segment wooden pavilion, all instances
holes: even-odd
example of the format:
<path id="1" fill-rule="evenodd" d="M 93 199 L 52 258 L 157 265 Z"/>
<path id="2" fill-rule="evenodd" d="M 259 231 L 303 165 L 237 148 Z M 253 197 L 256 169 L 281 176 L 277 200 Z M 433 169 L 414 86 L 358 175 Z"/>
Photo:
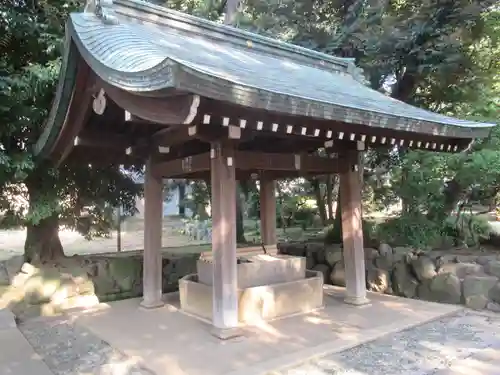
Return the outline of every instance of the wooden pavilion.
<path id="1" fill-rule="evenodd" d="M 339 173 L 341 177 L 341 201 L 346 283 L 346 303 L 357 305 L 366 303 L 364 254 L 361 221 L 361 184 L 357 170 L 358 156 L 366 147 L 401 147 L 441 152 L 460 152 L 475 138 L 488 136 L 492 125 L 450 118 L 405 104 L 367 87 L 361 72 L 350 59 L 338 58 L 184 14 L 137 0 L 95 0 L 88 3 L 84 12 L 71 14 L 67 24 L 66 44 L 58 89 L 46 126 L 36 146 L 36 154 L 57 164 L 69 157 L 84 163 L 123 163 L 140 160 L 145 163 L 145 223 L 143 307 L 151 308 L 162 306 L 161 234 L 162 206 L 162 178 L 206 179 L 211 182 L 213 232 L 212 246 L 214 266 L 213 309 L 213 326 L 222 331 L 236 327 L 238 323 L 237 309 L 235 207 L 236 179 L 260 178 L 261 231 L 264 244 L 276 244 L 275 218 L 276 212 L 274 180 L 286 177 Z M 325 148 L 328 157 L 320 157 L 315 151 Z"/>

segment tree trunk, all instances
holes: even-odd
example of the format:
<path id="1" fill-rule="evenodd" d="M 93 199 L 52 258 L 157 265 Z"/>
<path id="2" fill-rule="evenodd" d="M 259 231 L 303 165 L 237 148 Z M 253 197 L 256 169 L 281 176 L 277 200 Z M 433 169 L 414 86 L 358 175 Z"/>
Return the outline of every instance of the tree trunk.
<path id="1" fill-rule="evenodd" d="M 283 233 L 286 233 L 286 227 L 284 211 L 284 199 L 283 194 L 281 189 L 281 185 L 277 182 L 276 183 L 276 189 L 278 197 L 279 207 L 279 215 L 281 226 L 282 230 L 283 228 Z"/>
<path id="2" fill-rule="evenodd" d="M 325 204 L 321 190 L 319 180 L 315 178 L 309 180 L 313 188 L 315 197 L 316 197 L 316 202 L 318 209 L 319 215 L 323 226 L 325 226 L 327 221 Z"/>
<path id="3" fill-rule="evenodd" d="M 408 70 L 404 74 L 401 78 L 395 85 L 391 96 L 394 98 L 404 102 L 409 103 L 411 98 L 414 93 L 417 82 L 416 74 Z"/>
<path id="4" fill-rule="evenodd" d="M 235 25 L 239 7 L 240 5 L 240 1 L 238 0 L 226 0 L 226 13 L 224 19 L 224 24 L 229 25 Z"/>
<path id="5" fill-rule="evenodd" d="M 464 189 L 457 180 L 453 179 L 447 183 L 443 193 L 445 198 L 444 205 L 439 210 L 435 210 L 431 211 L 427 214 L 427 217 L 432 220 L 443 220 L 450 216 L 453 211 L 457 206 L 458 202 L 464 197 Z"/>
<path id="6" fill-rule="evenodd" d="M 327 175 L 326 186 L 326 198 L 327 212 L 328 220 L 332 221 L 334 219 L 333 202 L 333 186 L 334 182 L 333 180 L 334 176 L 333 175 L 329 175 L 328 177 Z"/>
<path id="7" fill-rule="evenodd" d="M 59 258 L 64 256 L 64 251 L 59 236 L 59 220 L 57 215 L 53 215 L 53 216 L 43 219 L 36 225 L 28 224 L 27 227 L 27 234 L 25 244 L 25 261 L 29 262 L 40 261 L 44 262 L 57 260 Z"/>
<path id="8" fill-rule="evenodd" d="M 238 183 L 236 198 L 236 227 L 237 243 L 246 243 L 246 240 L 244 232 L 244 222 L 243 218 L 242 201 L 242 195 L 240 191 L 241 190 Z"/>
<path id="9" fill-rule="evenodd" d="M 186 186 L 184 181 L 178 183 L 178 193 L 179 205 L 178 203 L 179 210 L 178 212 L 180 217 L 185 217 L 185 196 Z"/>
<path id="10" fill-rule="evenodd" d="M 340 195 L 340 191 L 338 192 L 336 201 L 337 203 L 337 207 L 334 220 L 333 223 L 333 227 L 332 229 L 333 233 L 330 237 L 331 244 L 332 243 L 342 243 L 342 221 L 341 214 Z"/>
<path id="11" fill-rule="evenodd" d="M 59 213 L 53 212 L 51 216 L 42 219 L 36 224 L 29 222 L 26 223 L 27 232 L 24 249 L 24 257 L 26 262 L 40 261 L 44 262 L 53 261 L 65 256 L 59 236 Z M 44 199 L 40 197 L 43 184 L 42 181 L 45 176 L 35 174 L 25 181 L 29 197 L 29 210 L 31 214 L 36 209 L 36 205 L 39 199 Z"/>
<path id="12" fill-rule="evenodd" d="M 411 198 L 404 196 L 406 197 L 401 197 L 401 201 L 402 213 L 403 215 L 411 213 L 410 212 L 411 202 Z M 401 186 L 404 186 L 406 182 L 408 175 L 408 171 L 406 167 L 405 166 L 402 170 L 401 177 Z"/>

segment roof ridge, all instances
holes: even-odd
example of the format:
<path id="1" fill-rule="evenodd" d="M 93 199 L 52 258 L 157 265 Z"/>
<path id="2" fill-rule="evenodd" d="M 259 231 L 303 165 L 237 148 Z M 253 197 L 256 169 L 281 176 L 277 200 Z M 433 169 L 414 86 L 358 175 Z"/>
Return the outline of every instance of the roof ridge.
<path id="1" fill-rule="evenodd" d="M 208 38 L 218 40 L 244 48 L 251 48 L 257 52 L 267 53 L 279 57 L 288 58 L 295 61 L 322 69 L 351 75 L 355 79 L 363 83 L 366 82 L 362 69 L 356 66 L 353 59 L 337 57 L 258 34 L 254 33 L 187 14 L 142 0 L 88 0 L 86 11 L 95 12 L 105 23 L 114 23 L 119 16 L 160 25 L 164 25 L 177 30 L 195 34 Z"/>

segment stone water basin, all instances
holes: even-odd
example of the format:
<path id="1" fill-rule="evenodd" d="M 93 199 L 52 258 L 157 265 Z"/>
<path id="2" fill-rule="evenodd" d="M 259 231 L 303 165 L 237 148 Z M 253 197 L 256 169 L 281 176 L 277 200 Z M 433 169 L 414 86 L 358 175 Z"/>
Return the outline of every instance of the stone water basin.
<path id="1" fill-rule="evenodd" d="M 238 258 L 237 270 L 238 286 L 240 289 L 300 280 L 305 278 L 306 270 L 306 258 L 287 255 L 279 255 L 257 254 L 259 255 L 242 256 Z M 197 263 L 197 268 L 198 282 L 205 285 L 213 286 L 213 264 L 212 260 L 200 259 Z"/>
<path id="2" fill-rule="evenodd" d="M 323 273 L 316 271 L 305 270 L 305 258 L 285 255 L 263 255 L 240 257 L 237 265 L 238 279 L 238 318 L 241 324 L 250 324 L 256 321 L 276 319 L 299 313 L 307 313 L 323 307 Z M 181 311 L 210 322 L 213 315 L 213 302 L 212 279 L 213 263 L 209 260 L 198 260 L 198 273 L 185 276 L 179 282 L 179 288 Z"/>

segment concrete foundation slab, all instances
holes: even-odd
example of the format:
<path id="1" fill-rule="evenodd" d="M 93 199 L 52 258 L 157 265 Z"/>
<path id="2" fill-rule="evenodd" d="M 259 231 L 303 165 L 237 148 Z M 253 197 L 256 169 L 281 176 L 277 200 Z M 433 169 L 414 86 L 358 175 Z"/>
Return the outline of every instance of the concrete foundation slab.
<path id="1" fill-rule="evenodd" d="M 91 311 L 71 313 L 77 324 L 81 324 L 117 349 L 133 357 L 140 359 L 143 365 L 160 375 L 258 375 L 293 365 L 318 356 L 338 352 L 393 332 L 399 331 L 462 310 L 460 306 L 438 304 L 372 293 L 368 293 L 371 304 L 359 307 L 344 304 L 344 288 L 325 286 L 325 308 L 308 314 L 294 316 L 269 322 L 258 322 L 243 329 L 243 336 L 222 341 L 212 335 L 210 325 L 181 313 L 178 293 L 164 296 L 166 306 L 150 311 L 138 308 L 140 299 L 133 299 L 104 304 Z"/>

